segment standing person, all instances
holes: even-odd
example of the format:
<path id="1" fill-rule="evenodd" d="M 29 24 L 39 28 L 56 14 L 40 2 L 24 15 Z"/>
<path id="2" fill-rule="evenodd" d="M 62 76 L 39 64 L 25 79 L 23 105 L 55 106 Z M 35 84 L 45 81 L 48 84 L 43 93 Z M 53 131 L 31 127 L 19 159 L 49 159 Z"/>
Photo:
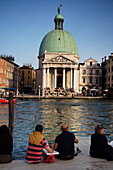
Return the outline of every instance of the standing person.
<path id="1" fill-rule="evenodd" d="M 108 144 L 107 138 L 105 137 L 104 132 L 104 127 L 101 125 L 96 125 L 95 128 L 95 133 L 91 135 L 91 142 L 90 151 L 90 155 L 91 157 L 100 158 L 106 158 L 108 160 L 113 160 L 113 148 L 109 145 Z"/>
<path id="2" fill-rule="evenodd" d="M 49 146 L 47 141 L 42 134 L 43 128 L 43 126 L 41 125 L 36 125 L 35 129 L 35 133 L 34 131 L 31 135 L 30 133 L 29 140 L 29 144 L 27 150 L 26 157 L 26 161 L 29 163 L 39 163 L 43 161 L 43 147 L 50 153 L 54 152 L 53 151 Z"/>
<path id="3" fill-rule="evenodd" d="M 78 141 L 72 133 L 68 131 L 68 126 L 65 122 L 61 124 L 61 127 L 62 133 L 57 136 L 55 140 L 54 147 L 55 150 L 59 152 L 58 158 L 62 160 L 69 160 L 74 158 L 74 143 L 78 143 Z"/>
<path id="4" fill-rule="evenodd" d="M 12 137 L 10 133 L 9 129 L 6 125 L 2 125 L 0 128 L 0 163 L 8 163 L 12 161 L 12 157 L 13 143 Z"/>

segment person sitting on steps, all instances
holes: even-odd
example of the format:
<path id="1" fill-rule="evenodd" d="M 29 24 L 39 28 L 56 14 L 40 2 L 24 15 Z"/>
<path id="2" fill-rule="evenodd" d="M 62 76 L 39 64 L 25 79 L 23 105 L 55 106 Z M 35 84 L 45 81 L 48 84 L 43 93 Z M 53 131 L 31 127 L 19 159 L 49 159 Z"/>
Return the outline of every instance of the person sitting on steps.
<path id="1" fill-rule="evenodd" d="M 61 124 L 61 127 L 62 133 L 57 136 L 55 140 L 54 147 L 55 150 L 59 152 L 58 158 L 62 160 L 69 160 L 74 158 L 74 143 L 78 143 L 78 139 L 75 138 L 74 134 L 72 134 L 72 133 L 68 131 L 68 126 L 65 122 Z"/>
<path id="2" fill-rule="evenodd" d="M 104 158 L 110 161 L 111 160 L 113 160 L 113 150 L 112 146 L 108 145 L 108 143 L 107 139 L 104 134 L 104 127 L 101 125 L 96 125 L 95 128 L 95 133 L 91 135 L 91 142 L 90 151 L 90 155 L 91 157 L 100 158 Z"/>
<path id="3" fill-rule="evenodd" d="M 54 152 L 53 151 L 53 149 L 49 147 L 49 146 L 47 141 L 42 134 L 43 128 L 43 126 L 41 125 L 36 125 L 35 129 L 35 133 L 34 131 L 32 134 L 30 134 L 29 138 L 29 142 L 26 155 L 26 161 L 29 163 L 39 163 L 43 161 L 43 147 L 50 153 Z"/>
<path id="4" fill-rule="evenodd" d="M 13 143 L 12 137 L 9 129 L 6 125 L 2 125 L 0 128 L 0 163 L 10 163 L 12 161 L 12 157 Z"/>

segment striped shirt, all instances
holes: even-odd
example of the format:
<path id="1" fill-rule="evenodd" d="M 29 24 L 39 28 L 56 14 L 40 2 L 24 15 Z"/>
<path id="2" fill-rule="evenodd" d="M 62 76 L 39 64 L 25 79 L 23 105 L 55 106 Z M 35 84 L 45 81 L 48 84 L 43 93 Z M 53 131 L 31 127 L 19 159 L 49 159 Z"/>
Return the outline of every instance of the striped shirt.
<path id="1" fill-rule="evenodd" d="M 47 141 L 44 137 L 43 139 L 40 143 L 39 145 L 33 144 L 29 142 L 28 148 L 27 149 L 26 158 L 27 162 L 32 163 L 37 163 L 42 161 L 43 155 L 43 146 L 45 148 L 49 146 Z"/>

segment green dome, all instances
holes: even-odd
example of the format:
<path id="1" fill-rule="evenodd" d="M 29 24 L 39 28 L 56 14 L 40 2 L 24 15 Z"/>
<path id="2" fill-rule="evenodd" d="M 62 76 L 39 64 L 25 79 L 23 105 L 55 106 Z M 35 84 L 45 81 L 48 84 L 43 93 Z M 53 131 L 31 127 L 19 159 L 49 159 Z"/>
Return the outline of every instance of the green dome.
<path id="1" fill-rule="evenodd" d="M 39 51 L 39 56 L 44 55 L 42 54 L 46 51 L 44 50 L 47 50 L 47 52 L 55 52 L 72 53 L 74 50 L 75 55 L 79 56 L 78 55 L 78 50 L 77 45 L 72 35 L 68 32 L 64 30 L 60 29 L 57 29 L 53 30 L 46 34 L 41 43 Z M 56 17 L 60 15 L 61 16 L 59 13 Z"/>
<path id="2" fill-rule="evenodd" d="M 57 14 L 55 18 L 56 19 L 63 19 L 63 16 L 61 14 Z"/>

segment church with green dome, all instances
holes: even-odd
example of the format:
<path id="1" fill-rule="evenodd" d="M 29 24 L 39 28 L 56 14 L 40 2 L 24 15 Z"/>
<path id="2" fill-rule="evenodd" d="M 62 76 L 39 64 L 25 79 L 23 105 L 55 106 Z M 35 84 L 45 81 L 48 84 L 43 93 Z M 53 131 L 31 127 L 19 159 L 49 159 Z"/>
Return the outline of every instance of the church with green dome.
<path id="1" fill-rule="evenodd" d="M 63 17 L 60 13 L 60 6 L 58 9 L 58 14 L 56 15 L 54 20 L 55 24 L 55 29 L 46 34 L 42 40 L 41 44 L 40 44 L 38 60 L 39 58 L 39 68 L 37 71 L 37 87 L 39 87 L 44 90 L 45 89 L 50 89 L 52 90 L 61 88 L 64 89 L 70 89 L 68 88 L 74 89 L 74 91 L 78 92 L 79 88 L 78 82 L 79 72 L 78 68 L 79 60 L 78 48 L 74 38 L 69 32 L 64 30 L 63 27 L 64 18 Z"/>
<path id="2" fill-rule="evenodd" d="M 100 93 L 102 89 L 101 85 L 102 73 L 102 69 L 100 64 L 95 60 L 91 58 L 87 60 L 84 61 L 84 63 L 79 63 L 79 55 L 77 45 L 73 36 L 67 31 L 63 29 L 64 18 L 63 17 L 60 13 L 60 6 L 58 9 L 58 14 L 55 16 L 54 21 L 55 25 L 55 29 L 46 34 L 42 40 L 42 41 L 40 45 L 38 58 L 39 62 L 39 67 L 37 70 L 37 79 L 36 88 L 40 95 L 40 92 L 41 88 L 43 92 L 43 96 L 48 95 L 56 95 L 58 96 L 59 94 L 64 95 L 68 95 L 70 91 L 70 95 L 76 94 L 89 95 L 93 95 L 97 94 L 98 90 Z"/>
<path id="3" fill-rule="evenodd" d="M 58 14 L 56 15 L 54 20 L 55 24 L 55 29 L 46 34 L 42 40 L 41 44 L 40 44 L 38 60 L 39 58 L 39 68 L 37 71 L 37 87 L 41 87 L 41 89 L 46 89 L 48 88 L 53 90 L 56 89 L 60 88 L 65 89 L 69 88 L 74 89 L 74 91 L 78 92 L 78 73 L 79 75 L 78 67 L 79 61 L 78 63 L 79 57 L 77 45 L 74 38 L 73 37 L 69 32 L 64 30 L 63 27 L 64 18 L 63 17 L 60 13 L 60 6 L 58 9 Z"/>

